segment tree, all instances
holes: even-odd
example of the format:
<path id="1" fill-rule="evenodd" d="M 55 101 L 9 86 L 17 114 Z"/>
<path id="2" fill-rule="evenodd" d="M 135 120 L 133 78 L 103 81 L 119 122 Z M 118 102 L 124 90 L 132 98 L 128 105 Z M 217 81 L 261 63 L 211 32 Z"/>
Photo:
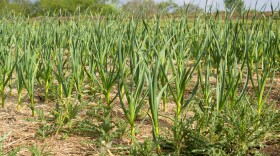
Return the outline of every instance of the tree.
<path id="1" fill-rule="evenodd" d="M 7 0 L 0 0 L 0 8 L 1 8 L 10 2 Z"/>
<path id="2" fill-rule="evenodd" d="M 115 6 L 118 1 L 119 0 L 31 0 L 0 0 L 0 15 L 7 15 L 11 13 L 24 15 L 27 16 L 38 16 L 51 13 L 51 15 L 56 15 L 59 13 L 63 13 L 63 15 L 73 15 L 76 13 L 80 13 L 84 14 L 86 13 L 99 14 L 104 15 L 113 14 L 117 12 L 117 8 Z"/>
<path id="3" fill-rule="evenodd" d="M 57 13 L 61 11 L 67 15 L 74 15 L 79 7 L 79 13 L 91 13 L 96 14 L 94 13 L 99 13 L 103 15 L 111 14 L 115 12 L 116 12 L 116 8 L 112 5 L 111 4 L 107 4 L 108 0 L 40 0 L 39 3 L 41 9 L 46 13 L 46 12 Z"/>
<path id="4" fill-rule="evenodd" d="M 9 3 L 9 1 L 7 0 L 0 0 L 0 10 L 1 12 L 4 11 Z"/>
<path id="5" fill-rule="evenodd" d="M 166 13 L 171 13 L 175 11 L 178 7 L 178 6 L 177 4 L 172 1 L 174 0 L 167 0 L 169 1 L 164 1 L 157 4 L 156 4 L 158 11 Z"/>
<path id="6" fill-rule="evenodd" d="M 244 1 L 242 0 L 224 0 L 224 3 L 226 7 L 226 10 L 229 12 L 235 11 L 238 12 L 242 12 L 240 11 L 244 10 Z"/>
<path id="7" fill-rule="evenodd" d="M 189 4 L 186 4 L 180 7 L 179 6 L 175 12 L 175 13 L 179 14 L 183 14 L 187 12 L 190 13 L 204 12 L 204 10 L 197 5 L 196 5 L 192 3 L 187 3 Z"/>
<path id="8" fill-rule="evenodd" d="M 133 14 L 139 14 L 144 13 L 149 14 L 153 14 L 157 12 L 157 9 L 154 1 L 152 0 L 133 0 L 129 1 L 125 4 L 122 7 L 123 11 Z"/>
<path id="9" fill-rule="evenodd" d="M 30 14 L 32 3 L 28 0 L 0 0 L 0 14 L 6 14 L 11 13 L 11 12 L 15 14 L 28 15 Z"/>

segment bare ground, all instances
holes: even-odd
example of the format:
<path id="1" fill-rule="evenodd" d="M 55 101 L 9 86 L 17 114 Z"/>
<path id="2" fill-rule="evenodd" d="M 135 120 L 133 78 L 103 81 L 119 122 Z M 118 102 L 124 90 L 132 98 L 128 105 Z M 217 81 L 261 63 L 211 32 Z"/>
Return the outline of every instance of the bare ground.
<path id="1" fill-rule="evenodd" d="M 62 134 L 55 135 L 51 137 L 41 138 L 36 135 L 37 131 L 40 124 L 39 121 L 31 117 L 31 112 L 28 106 L 28 101 L 29 103 L 27 96 L 24 100 L 22 108 L 18 111 L 17 108 L 17 94 L 15 90 L 13 90 L 11 95 L 5 100 L 5 107 L 0 109 L 0 136 L 10 132 L 12 133 L 5 139 L 3 146 L 5 152 L 9 152 L 17 148 L 21 148 L 17 155 L 22 156 L 27 156 L 31 155 L 29 148 L 34 145 L 45 152 L 51 155 L 62 156 L 95 155 L 99 155 L 102 148 L 98 148 L 95 143 L 99 139 L 95 137 L 84 136 L 72 134 L 65 136 Z M 146 120 L 137 121 L 137 126 L 143 121 L 143 122 L 136 137 L 139 140 L 144 140 L 148 138 L 152 138 L 151 131 L 152 133 L 151 123 L 148 119 Z M 280 79 L 276 79 L 275 83 L 272 89 L 271 95 L 268 101 L 275 102 L 278 106 L 280 109 Z M 280 152 L 280 145 L 279 140 L 269 144 L 262 150 L 262 152 L 272 156 L 277 156 Z M 55 107 L 55 103 L 44 104 L 37 96 L 36 101 L 36 108 L 41 109 L 48 113 Z M 128 134 L 125 134 L 125 136 L 119 139 L 115 140 L 112 144 L 117 145 L 129 145 L 130 142 Z M 110 155 L 112 155 L 116 152 L 125 154 L 126 149 L 115 147 L 117 148 L 110 148 L 107 154 L 114 153 Z M 114 109 L 114 116 L 118 116 L 118 118 L 125 119 L 121 109 L 117 105 Z M 160 122 L 163 128 L 166 127 L 170 127 L 170 121 L 165 120 L 167 119 L 160 118 Z M 167 111 L 167 115 L 172 115 L 174 105 L 168 103 Z"/>

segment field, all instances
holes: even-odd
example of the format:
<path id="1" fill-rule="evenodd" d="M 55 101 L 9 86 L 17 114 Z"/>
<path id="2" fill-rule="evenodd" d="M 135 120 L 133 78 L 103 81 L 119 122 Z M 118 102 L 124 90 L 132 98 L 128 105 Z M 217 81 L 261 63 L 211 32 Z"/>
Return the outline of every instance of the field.
<path id="1" fill-rule="evenodd" d="M 179 18 L 141 18 L 120 16 L 104 18 L 79 16 L 65 19 L 61 18 L 42 17 L 38 19 L 29 19 L 21 17 L 0 17 L 0 91 L 1 99 L 0 120 L 0 155 L 131 155 L 276 155 L 280 153 L 280 43 L 279 20 L 266 16 L 259 18 L 245 18 L 245 14 L 240 18 L 230 18 L 226 16 L 197 16 L 190 18 L 183 16 Z"/>

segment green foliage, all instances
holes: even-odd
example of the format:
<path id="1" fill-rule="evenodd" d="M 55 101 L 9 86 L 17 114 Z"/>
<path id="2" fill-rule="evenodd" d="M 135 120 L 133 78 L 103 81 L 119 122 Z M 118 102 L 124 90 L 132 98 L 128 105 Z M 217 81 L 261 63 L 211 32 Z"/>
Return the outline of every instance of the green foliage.
<path id="1" fill-rule="evenodd" d="M 98 12 L 97 13 L 99 12 L 101 15 L 112 15 L 118 12 L 117 8 L 113 5 L 109 4 L 100 4 L 100 8 Z"/>
<path id="2" fill-rule="evenodd" d="M 11 134 L 13 132 L 8 132 L 8 133 L 1 135 L 0 136 L 0 155 L 3 156 L 1 155 L 12 156 L 16 156 L 17 154 L 20 150 L 20 148 L 16 148 L 11 151 L 7 153 L 6 154 L 3 148 L 3 144 L 4 140 L 8 138 Z"/>
<path id="3" fill-rule="evenodd" d="M 128 1 L 127 3 L 122 6 L 122 10 L 128 13 L 136 15 L 143 14 L 143 13 L 146 14 L 153 14 L 157 12 L 157 8 L 155 2 L 152 0 L 131 0 L 133 1 Z"/>
<path id="4" fill-rule="evenodd" d="M 158 144 L 154 142 L 153 141 L 152 139 L 148 138 L 149 139 L 145 139 L 143 143 L 138 143 L 131 151 L 131 155 L 135 155 L 148 156 L 155 154 L 154 151 L 158 146 Z"/>
<path id="5" fill-rule="evenodd" d="M 171 0 L 167 1 L 165 1 L 157 3 L 156 6 L 159 11 L 165 13 L 170 13 L 176 11 L 178 8 L 179 7 L 178 4 L 175 3 Z"/>
<path id="6" fill-rule="evenodd" d="M 231 12 L 235 10 L 235 11 L 239 13 L 244 10 L 244 1 L 242 0 L 224 0 L 224 1 L 227 11 Z"/>
<path id="7" fill-rule="evenodd" d="M 31 152 L 31 155 L 34 156 L 46 156 L 50 155 L 48 151 L 47 153 L 45 150 L 46 144 L 45 146 L 41 148 L 36 145 L 32 144 L 34 145 L 32 145 L 29 147 L 26 148 Z"/>
<path id="8" fill-rule="evenodd" d="M 15 0 L 11 2 L 7 0 L 0 0 L 0 14 L 8 14 L 13 13 L 17 15 L 32 16 L 32 17 L 46 15 L 51 15 L 55 16 L 58 15 L 69 16 L 77 14 L 92 14 L 109 15 L 117 13 L 119 10 L 119 6 L 117 8 L 118 0 L 39 0 L 33 3 L 28 0 Z M 153 0 L 133 0 L 128 2 L 121 6 L 123 12 L 134 14 L 143 14 L 153 15 L 159 13 L 169 14 L 170 13 L 178 13 L 185 12 L 187 6 L 179 6 L 171 0 L 161 2 L 157 3 Z M 191 3 L 187 5 L 190 12 L 197 11 L 201 11 L 203 10 L 196 5 Z"/>
<path id="9" fill-rule="evenodd" d="M 3 137 L 1 134 L 0 139 L 0 155 L 4 154 L 3 147 L 3 141 L 12 133 L 10 132 L 8 133 L 3 135 Z"/>
<path id="10" fill-rule="evenodd" d="M 7 1 L 9 0 L 0 0 L 0 15 L 5 13 L 7 11 L 9 2 Z"/>
<path id="11" fill-rule="evenodd" d="M 2 14 L 6 14 L 13 13 L 17 15 L 21 14 L 22 15 L 26 15 L 30 14 L 32 10 L 31 11 L 32 7 L 32 3 L 28 0 L 15 0 L 11 2 L 10 2 L 7 0 L 1 0 L 0 3 L 0 15 Z"/>
<path id="12" fill-rule="evenodd" d="M 40 0 L 36 2 L 33 3 L 28 0 L 12 0 L 14 1 L 10 2 L 7 0 L 1 0 L 0 3 L 0 15 L 2 14 L 6 15 L 7 14 L 13 13 L 17 15 L 22 14 L 20 15 L 29 16 L 38 16 L 46 14 L 52 15 L 56 15 L 60 14 L 70 16 L 76 14 L 96 14 L 107 15 L 112 14 L 117 12 L 117 10 L 114 3 L 110 3 L 109 4 L 107 0 Z"/>
<path id="13" fill-rule="evenodd" d="M 24 86 L 31 101 L 32 110 L 43 109 L 33 100 L 37 93 L 48 95 L 48 87 L 50 95 L 55 94 L 57 101 L 49 101 L 53 106 L 52 120 L 45 119 L 43 111 L 37 111 L 41 125 L 37 134 L 44 137 L 54 133 L 65 132 L 66 136 L 72 132 L 97 138 L 97 143 L 104 153 L 111 150 L 115 153 L 115 144 L 120 144 L 117 140 L 129 130 L 135 139 L 131 151 L 136 155 L 150 155 L 156 151 L 163 154 L 172 152 L 176 155 L 190 154 L 213 155 L 245 155 L 265 141 L 267 134 L 279 133 L 279 113 L 269 107 L 268 100 L 274 76 L 278 76 L 279 41 L 277 23 L 271 17 L 267 20 L 252 20 L 248 22 L 247 18 L 235 19 L 209 16 L 205 19 L 203 13 L 194 20 L 190 20 L 185 17 L 163 20 L 159 16 L 151 20 L 145 16 L 138 18 L 132 18 L 112 16 L 105 18 L 88 17 L 85 19 L 80 16 L 66 19 L 45 17 L 38 20 L 28 20 L 19 16 L 1 19 L 0 26 L 0 49 L 2 49 L 0 64 L 4 73 L 14 68 L 14 75 L 18 76 L 15 81 L 19 94 Z M 153 133 L 154 139 L 141 144 L 139 138 L 148 137 L 152 138 Z M 138 117 L 146 111 L 150 117 L 140 121 Z M 150 128 L 150 134 L 146 137 L 141 134 Z M 90 100 L 89 104 L 83 107 L 83 100 Z M 5 82 L 10 82 L 14 78 L 7 76 Z M 168 110 L 163 113 L 162 106 Z M 12 39 L 16 42 L 8 42 Z M 11 64 L 6 62 L 15 62 Z"/>
<path id="14" fill-rule="evenodd" d="M 190 3 L 189 3 L 186 5 L 177 7 L 177 9 L 173 12 L 175 13 L 181 15 L 179 14 L 193 13 L 197 13 L 204 12 L 204 10 L 200 7 L 197 5 Z"/>
<path id="15" fill-rule="evenodd" d="M 41 8 L 45 11 L 43 12 L 48 12 L 48 11 L 53 13 L 54 12 L 59 13 L 60 11 L 67 14 L 73 14 L 78 11 L 82 12 L 91 11 L 92 11 L 97 8 L 96 7 L 97 1 L 95 0 L 70 0 L 72 1 L 66 0 L 40 0 L 39 2 L 41 6 Z"/>
<path id="16" fill-rule="evenodd" d="M 254 153 L 255 149 L 262 146 L 261 143 L 266 136 L 271 135 L 270 132 L 274 131 L 277 127 L 279 116 L 275 110 L 275 108 L 271 106 L 267 106 L 267 107 L 263 109 L 261 118 L 259 117 L 257 108 L 254 104 L 249 102 L 251 100 L 246 97 L 239 104 L 239 105 L 233 108 L 226 106 L 223 113 L 219 113 L 210 110 L 213 108 L 200 109 L 204 107 L 194 106 L 194 110 L 195 114 L 193 118 L 188 120 L 188 125 L 194 125 L 191 127 L 187 127 L 186 134 L 184 140 L 186 150 L 193 154 L 212 155 L 247 155 L 250 153 Z"/>

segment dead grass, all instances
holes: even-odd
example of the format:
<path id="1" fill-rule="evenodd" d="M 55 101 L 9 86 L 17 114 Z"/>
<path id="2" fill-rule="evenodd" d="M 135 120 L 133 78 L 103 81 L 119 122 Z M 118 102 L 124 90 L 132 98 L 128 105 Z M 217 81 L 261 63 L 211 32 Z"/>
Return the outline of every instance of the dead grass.
<path id="1" fill-rule="evenodd" d="M 18 148 L 22 148 L 18 154 L 20 156 L 26 156 L 31 155 L 27 147 L 34 145 L 48 153 L 51 155 L 61 156 L 98 155 L 100 154 L 100 150 L 96 145 L 98 137 L 85 136 L 71 133 L 67 136 L 64 136 L 62 132 L 56 136 L 48 137 L 44 139 L 37 136 L 36 133 L 40 124 L 36 117 L 31 119 L 31 112 L 28 106 L 28 98 L 24 99 L 23 105 L 21 110 L 17 111 L 17 93 L 14 89 L 11 96 L 6 99 L 5 109 L 0 108 L 0 136 L 11 131 L 11 135 L 4 141 L 4 151 L 8 152 Z M 142 141 L 148 138 L 152 138 L 152 133 L 151 122 L 147 116 L 145 120 L 141 119 L 137 120 L 136 126 L 142 123 L 138 133 L 136 134 L 136 138 L 141 141 Z M 280 79 L 278 75 L 274 83 L 269 101 L 274 102 L 280 107 Z M 118 154 L 126 151 L 118 148 L 119 145 L 128 146 L 130 143 L 129 134 L 125 134 L 121 139 L 115 139 L 112 144 L 117 148 L 112 148 L 112 153 L 117 152 Z M 55 106 L 55 102 L 47 104 L 43 103 L 36 95 L 35 105 L 37 109 L 45 110 L 45 115 L 48 116 Z M 263 152 L 270 155 L 276 155 L 280 153 L 279 142 L 275 144 L 269 145 L 263 149 Z M 125 121 L 124 115 L 117 101 L 114 103 L 113 116 L 113 120 L 120 119 Z M 161 116 L 159 119 L 162 131 L 171 127 L 173 122 Z M 173 110 L 175 107 L 175 103 L 167 103 L 167 113 L 164 115 L 173 116 Z M 81 115 L 76 119 L 81 121 L 85 119 L 85 112 L 81 112 Z M 161 115 L 163 112 L 162 107 L 161 109 Z M 195 77 L 192 81 L 196 81 Z M 146 111 L 148 106 L 145 107 Z"/>

